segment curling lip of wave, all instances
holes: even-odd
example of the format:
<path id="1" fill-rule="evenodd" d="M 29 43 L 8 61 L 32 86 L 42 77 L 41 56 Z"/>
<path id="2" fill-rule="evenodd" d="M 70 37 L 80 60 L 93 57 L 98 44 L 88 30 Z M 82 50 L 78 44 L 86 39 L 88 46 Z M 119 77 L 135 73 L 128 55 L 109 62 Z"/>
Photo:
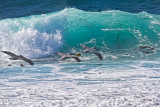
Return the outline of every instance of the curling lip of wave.
<path id="1" fill-rule="evenodd" d="M 113 50 L 114 49 L 128 49 L 137 47 L 140 45 L 149 45 L 158 44 L 159 36 L 157 36 L 160 32 L 156 23 L 152 23 L 153 21 L 160 22 L 160 15 L 154 15 L 143 12 L 135 14 L 114 10 L 98 12 L 87 12 L 73 8 L 69 8 L 58 12 L 49 13 L 44 15 L 34 15 L 27 17 L 18 18 L 10 19 L 4 19 L 0 21 L 0 25 L 5 25 L 0 27 L 0 50 L 8 50 L 13 52 L 17 54 L 21 54 L 27 57 L 40 57 L 44 55 L 49 55 L 52 53 L 62 50 L 65 52 L 69 51 L 73 47 L 78 44 L 83 44 L 85 43 L 92 44 L 88 42 L 95 38 L 94 45 Z"/>

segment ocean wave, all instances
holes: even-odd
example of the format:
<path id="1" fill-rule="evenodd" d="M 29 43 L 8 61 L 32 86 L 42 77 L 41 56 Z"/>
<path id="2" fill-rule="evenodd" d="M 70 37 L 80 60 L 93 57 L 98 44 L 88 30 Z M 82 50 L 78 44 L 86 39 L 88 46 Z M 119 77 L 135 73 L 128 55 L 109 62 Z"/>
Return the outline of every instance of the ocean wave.
<path id="1" fill-rule="evenodd" d="M 68 52 L 74 47 L 81 44 L 85 44 L 102 48 L 104 52 L 109 50 L 110 51 L 119 49 L 120 50 L 128 49 L 128 50 L 132 49 L 137 48 L 142 45 L 145 46 L 152 46 L 154 47 L 159 45 L 160 25 L 160 16 L 151 14 L 144 12 L 134 14 L 116 10 L 112 10 L 99 12 L 88 12 L 80 10 L 73 8 L 69 8 L 61 11 L 46 14 L 38 15 L 34 15 L 26 17 L 16 18 L 11 18 L 0 20 L 0 50 L 6 50 L 14 52 L 18 54 L 22 54 L 28 57 L 33 58 L 45 56 L 60 51 Z"/>

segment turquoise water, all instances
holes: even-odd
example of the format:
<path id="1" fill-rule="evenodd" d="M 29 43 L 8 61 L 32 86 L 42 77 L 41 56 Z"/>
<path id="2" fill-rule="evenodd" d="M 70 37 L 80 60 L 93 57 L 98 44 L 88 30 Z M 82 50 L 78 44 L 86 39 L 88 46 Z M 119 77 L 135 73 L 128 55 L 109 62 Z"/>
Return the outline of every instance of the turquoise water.
<path id="1" fill-rule="evenodd" d="M 32 66 L 23 61 L 12 61 L 8 59 L 10 57 L 1 52 L 0 54 L 0 102 L 0 106 L 4 107 L 9 106 L 44 106 L 48 107 L 61 106 L 74 107 L 72 106 L 87 107 L 100 107 L 107 106 L 111 107 L 128 106 L 160 106 L 160 60 L 159 50 L 160 22 L 160 15 L 142 11 L 137 13 L 131 9 L 127 11 L 123 11 L 123 7 L 119 6 L 120 9 L 108 10 L 102 9 L 102 11 L 96 10 L 98 11 L 87 11 L 80 4 L 80 7 L 84 9 L 72 8 L 67 8 L 60 10 L 55 10 L 51 12 L 37 15 L 34 14 L 26 16 L 29 13 L 23 12 L 24 16 L 20 17 L 16 17 L 13 15 L 8 15 L 7 18 L 2 18 L 0 21 L 0 50 L 4 50 L 13 52 L 19 55 L 23 55 L 28 58 L 31 58 L 36 65 Z M 61 61 L 59 56 L 55 55 L 56 52 L 71 53 L 79 52 L 83 54 L 80 58 L 83 62 L 77 62 L 73 59 L 69 59 Z M 89 47 L 94 47 L 98 48 L 104 59 L 101 62 L 95 54 L 87 53 L 82 53 L 83 49 L 78 45 L 85 44 Z M 146 49 L 140 51 L 139 46 L 149 46 L 155 49 L 154 50 Z M 153 53 L 145 53 L 142 51 L 150 51 Z M 20 64 L 24 64 L 24 67 L 20 67 Z M 11 63 L 11 67 L 7 65 Z M 151 1 L 147 1 L 146 4 Z"/>
<path id="2" fill-rule="evenodd" d="M 99 48 L 105 56 L 106 54 L 113 55 L 119 58 L 124 54 L 128 54 L 128 57 L 123 58 L 130 59 L 138 59 L 143 56 L 141 52 L 137 51 L 139 48 L 139 46 L 148 46 L 152 47 L 156 49 L 156 53 L 147 56 L 146 58 L 158 58 L 159 49 L 160 23 L 160 16 L 151 14 L 145 12 L 137 13 L 138 14 L 133 13 L 129 13 L 116 10 L 97 12 L 87 12 L 73 8 L 69 8 L 58 12 L 48 13 L 49 14 L 36 15 L 28 16 L 28 17 L 4 19 L 0 21 L 1 26 L 0 31 L 1 37 L 0 44 L 1 50 L 9 50 L 15 53 L 24 55 L 30 58 L 39 58 L 52 55 L 54 53 L 61 51 L 66 53 L 69 52 L 82 52 L 82 48 L 78 45 L 85 44 L 91 47 L 92 46 Z"/>

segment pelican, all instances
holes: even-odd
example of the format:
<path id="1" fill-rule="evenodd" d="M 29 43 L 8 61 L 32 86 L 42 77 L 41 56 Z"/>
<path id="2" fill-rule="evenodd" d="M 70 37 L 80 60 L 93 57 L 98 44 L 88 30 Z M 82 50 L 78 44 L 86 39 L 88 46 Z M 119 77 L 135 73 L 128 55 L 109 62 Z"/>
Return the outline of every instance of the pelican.
<path id="1" fill-rule="evenodd" d="M 154 50 L 154 48 L 147 46 L 139 46 L 140 49 L 147 49 Z"/>
<path id="2" fill-rule="evenodd" d="M 10 56 L 12 57 L 8 59 L 13 60 L 22 60 L 27 62 L 31 65 L 33 66 L 34 64 L 30 59 L 23 57 L 25 56 L 20 55 L 16 55 L 13 53 L 9 51 L 0 51 Z"/>
<path id="3" fill-rule="evenodd" d="M 90 48 L 85 45 L 79 45 L 84 49 L 86 49 L 82 52 L 86 53 L 90 52 L 93 53 L 98 56 L 98 57 L 101 61 L 103 58 L 101 54 L 102 53 L 100 53 L 95 50 L 100 50 L 94 47 Z"/>
<path id="4" fill-rule="evenodd" d="M 148 53 L 146 54 L 150 53 L 154 53 L 154 48 L 153 47 L 145 46 L 139 46 L 139 50 L 144 53 Z"/>
<path id="5" fill-rule="evenodd" d="M 72 58 L 76 60 L 77 62 L 81 62 L 80 58 L 79 60 L 80 53 L 76 54 L 77 55 L 73 54 L 75 55 L 71 54 L 66 54 L 58 52 L 57 55 L 61 56 L 61 60 L 64 60 L 68 58 Z"/>

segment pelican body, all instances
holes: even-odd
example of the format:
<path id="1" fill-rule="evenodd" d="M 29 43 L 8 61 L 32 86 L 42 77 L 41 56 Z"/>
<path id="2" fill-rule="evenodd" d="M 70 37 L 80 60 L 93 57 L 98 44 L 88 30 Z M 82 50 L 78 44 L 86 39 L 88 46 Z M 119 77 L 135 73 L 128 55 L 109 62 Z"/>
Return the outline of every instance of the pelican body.
<path id="1" fill-rule="evenodd" d="M 69 54 L 66 54 L 58 52 L 57 55 L 61 56 L 61 60 L 64 60 L 68 58 L 72 58 L 76 60 L 77 62 L 81 62 L 81 61 L 78 56 L 70 54 L 72 55 Z"/>

